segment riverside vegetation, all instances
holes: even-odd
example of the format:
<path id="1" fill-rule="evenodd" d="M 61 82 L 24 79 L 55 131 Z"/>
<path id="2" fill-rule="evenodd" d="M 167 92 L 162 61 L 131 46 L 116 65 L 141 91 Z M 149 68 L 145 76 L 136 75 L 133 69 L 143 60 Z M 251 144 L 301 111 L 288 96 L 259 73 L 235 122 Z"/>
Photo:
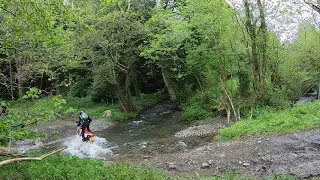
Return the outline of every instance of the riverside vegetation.
<path id="1" fill-rule="evenodd" d="M 17 0 L 1 0 L 0 7 L 0 91 L 1 104 L 9 107 L 9 115 L 0 116 L 0 145 L 7 145 L 10 139 L 22 139 L 40 136 L 26 127 L 41 122 L 59 118 L 75 117 L 79 110 L 84 110 L 94 118 L 116 121 L 123 121 L 136 117 L 141 109 L 154 104 L 161 99 L 169 99 L 178 104 L 182 111 L 183 121 L 192 124 L 198 121 L 216 116 L 225 116 L 227 122 L 235 124 L 220 131 L 220 140 L 232 140 L 246 137 L 288 132 L 317 127 L 320 121 L 318 110 L 320 106 L 318 102 L 290 107 L 311 88 L 316 88 L 319 93 L 320 79 L 319 43 L 320 35 L 318 24 L 314 19 L 305 21 L 299 25 L 296 37 L 283 42 L 278 36 L 276 29 L 268 24 L 268 19 L 280 15 L 275 13 L 279 12 L 285 17 L 294 19 L 303 12 L 297 5 L 312 9 L 320 6 L 312 1 L 303 1 L 293 0 L 289 5 L 281 3 L 271 5 L 260 0 L 253 1 L 243 0 L 239 8 L 224 0 L 106 0 L 102 1 L 44 0 L 23 1 Z M 15 164 L 4 167 L 0 177 L 10 179 L 47 179 L 52 172 L 56 172 L 56 178 L 65 177 L 67 172 L 75 172 L 68 175 L 72 179 L 77 177 L 75 164 L 82 162 L 86 168 L 93 168 L 98 174 L 85 174 L 85 176 L 106 179 L 151 179 L 170 178 L 149 169 L 134 169 L 125 165 L 104 165 L 100 162 L 68 157 L 54 156 L 42 162 Z M 104 110 L 111 110 L 112 114 L 109 118 L 102 117 Z M 48 171 L 48 177 L 40 172 Z M 316 10 L 314 16 L 320 15 Z"/>

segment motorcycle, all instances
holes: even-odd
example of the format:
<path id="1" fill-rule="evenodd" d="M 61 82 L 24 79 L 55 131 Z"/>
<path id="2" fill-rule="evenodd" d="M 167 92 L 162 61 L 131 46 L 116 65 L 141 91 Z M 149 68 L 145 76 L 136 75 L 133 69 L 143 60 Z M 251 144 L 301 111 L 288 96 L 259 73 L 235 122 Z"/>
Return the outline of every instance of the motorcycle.
<path id="1" fill-rule="evenodd" d="M 95 138 L 95 135 L 86 128 L 85 127 L 84 134 L 84 139 L 83 137 L 82 141 L 86 142 L 90 141 L 88 142 L 94 142 Z M 77 134 L 81 137 L 82 137 L 81 132 L 82 134 L 82 125 L 78 125 L 80 126 L 77 126 Z"/>

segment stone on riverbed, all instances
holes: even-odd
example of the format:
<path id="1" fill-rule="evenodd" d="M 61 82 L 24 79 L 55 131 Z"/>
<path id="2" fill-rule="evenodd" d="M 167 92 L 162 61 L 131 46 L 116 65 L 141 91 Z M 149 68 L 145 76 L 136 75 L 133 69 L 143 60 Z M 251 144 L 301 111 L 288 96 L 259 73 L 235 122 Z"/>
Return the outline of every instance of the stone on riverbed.
<path id="1" fill-rule="evenodd" d="M 179 138 L 185 138 L 189 137 L 194 136 L 202 137 L 207 135 L 216 133 L 218 132 L 217 129 L 219 128 L 214 125 L 198 125 L 200 126 L 196 126 L 190 127 L 184 130 L 180 131 L 174 135 L 174 137 Z"/>

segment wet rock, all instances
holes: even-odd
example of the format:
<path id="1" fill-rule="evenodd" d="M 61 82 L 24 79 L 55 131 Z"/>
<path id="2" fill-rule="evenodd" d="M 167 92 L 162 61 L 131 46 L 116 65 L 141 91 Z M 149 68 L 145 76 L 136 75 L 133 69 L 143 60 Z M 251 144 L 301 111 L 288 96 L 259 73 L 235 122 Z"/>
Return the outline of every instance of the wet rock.
<path id="1" fill-rule="evenodd" d="M 147 142 L 141 142 L 143 143 L 139 143 L 140 149 L 146 149 L 147 147 Z"/>
<path id="2" fill-rule="evenodd" d="M 147 145 L 149 143 L 145 142 L 143 142 L 138 144 L 141 146 L 142 145 Z"/>
<path id="3" fill-rule="evenodd" d="M 201 169 L 206 169 L 210 168 L 210 166 L 207 162 L 204 162 L 203 164 L 202 162 Z"/>
<path id="4" fill-rule="evenodd" d="M 241 165 L 245 167 L 251 166 L 250 165 L 250 163 L 243 161 L 239 161 L 239 165 Z"/>
<path id="5" fill-rule="evenodd" d="M 139 121 L 132 121 L 132 123 L 131 124 L 135 126 L 140 124 L 144 121 L 141 120 Z"/>
<path id="6" fill-rule="evenodd" d="M 193 136 L 204 137 L 208 136 L 209 134 L 213 134 L 217 132 L 218 127 L 217 127 L 214 125 L 198 125 L 200 126 L 196 126 L 190 127 L 184 130 L 180 131 L 174 135 L 174 137 L 181 138 L 185 138 Z"/>
<path id="7" fill-rule="evenodd" d="M 43 144 L 43 143 L 40 138 L 37 138 L 34 143 L 35 146 L 42 146 Z"/>
<path id="8" fill-rule="evenodd" d="M 177 170 L 177 167 L 175 162 L 171 162 L 167 163 L 168 165 L 168 170 Z"/>
<path id="9" fill-rule="evenodd" d="M 161 116 L 165 114 L 168 114 L 172 112 L 169 110 L 161 113 L 160 114 Z"/>
<path id="10" fill-rule="evenodd" d="M 250 164 L 246 162 L 245 161 L 242 165 L 246 167 L 250 166 Z"/>
<path id="11" fill-rule="evenodd" d="M 221 125 L 220 124 L 219 129 L 223 129 L 226 128 L 226 125 Z"/>
<path id="12" fill-rule="evenodd" d="M 187 144 L 182 141 L 180 141 L 177 143 L 177 147 L 180 149 L 186 149 L 187 148 Z"/>

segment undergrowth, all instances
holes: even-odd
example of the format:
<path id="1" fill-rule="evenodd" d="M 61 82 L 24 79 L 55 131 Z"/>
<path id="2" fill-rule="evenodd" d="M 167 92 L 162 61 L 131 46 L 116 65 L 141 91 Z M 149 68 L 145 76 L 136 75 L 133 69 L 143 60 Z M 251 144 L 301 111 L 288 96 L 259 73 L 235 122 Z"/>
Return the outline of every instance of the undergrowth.
<path id="1" fill-rule="evenodd" d="M 263 135 L 270 134 L 286 132 L 293 132 L 298 130 L 309 129 L 319 125 L 320 121 L 320 112 L 319 110 L 320 106 L 320 102 L 314 102 L 301 105 L 298 105 L 292 108 L 277 112 L 266 113 L 262 115 L 255 119 L 245 120 L 240 121 L 229 127 L 224 129 L 220 129 L 220 140 L 230 140 L 237 139 L 242 137 L 251 136 Z"/>

